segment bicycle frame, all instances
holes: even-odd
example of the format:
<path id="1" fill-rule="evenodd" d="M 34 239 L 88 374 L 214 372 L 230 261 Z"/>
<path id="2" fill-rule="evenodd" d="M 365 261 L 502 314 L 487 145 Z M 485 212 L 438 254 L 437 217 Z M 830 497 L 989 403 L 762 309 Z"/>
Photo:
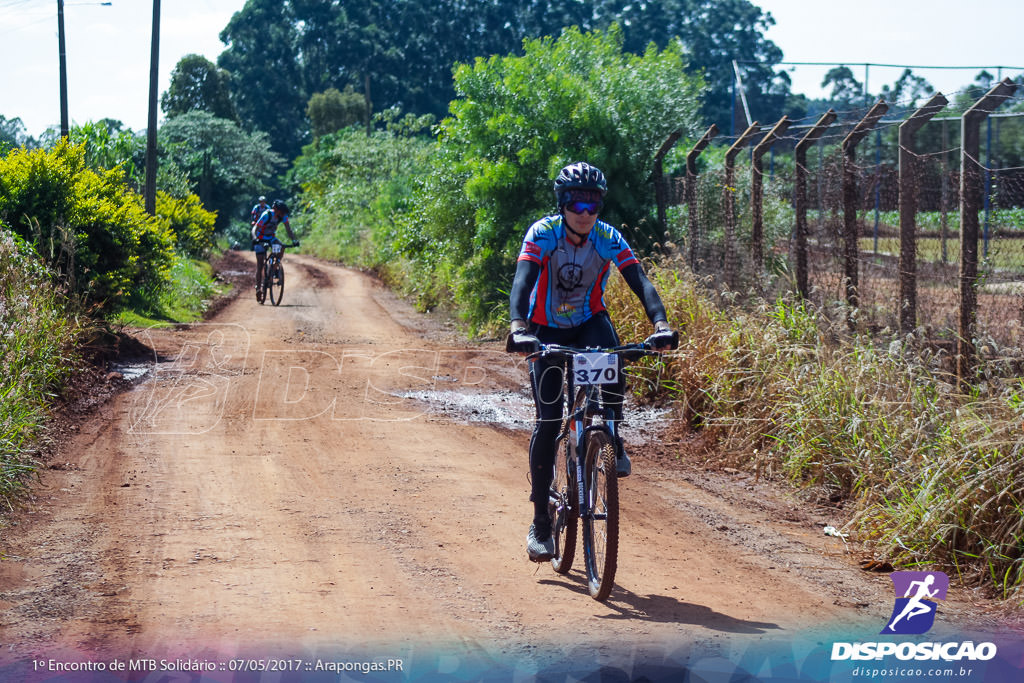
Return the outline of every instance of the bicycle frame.
<path id="1" fill-rule="evenodd" d="M 618 439 L 618 421 L 614 417 L 610 408 L 602 404 L 600 384 L 589 384 L 577 387 L 573 374 L 567 367 L 575 354 L 593 352 L 614 354 L 619 358 L 618 372 L 623 372 L 626 360 L 633 360 L 645 356 L 659 354 L 646 343 L 639 343 L 607 348 L 590 347 L 578 348 L 555 345 L 543 345 L 541 351 L 527 358 L 552 357 L 558 358 L 563 370 L 563 396 L 566 401 L 568 418 L 562 432 L 557 437 L 559 441 L 567 436 L 574 425 L 577 439 L 573 446 L 573 454 L 578 456 L 582 451 L 586 432 L 596 429 L 601 429 L 608 432 L 613 439 Z M 600 425 L 585 425 L 587 416 L 599 416 L 603 419 Z"/>
<path id="2" fill-rule="evenodd" d="M 586 437 L 588 431 L 605 430 L 613 440 L 617 438 L 617 423 L 610 408 L 603 406 L 600 385 L 591 384 L 577 387 L 572 372 L 563 365 L 563 390 L 566 401 L 568 418 L 558 439 L 566 438 L 574 432 L 576 437 L 571 450 L 575 466 L 575 472 L 570 474 L 577 486 L 579 515 L 581 519 L 594 519 L 594 513 L 589 504 L 590 497 L 583 471 Z M 599 415 L 603 419 L 601 424 L 588 424 L 588 417 L 592 418 Z M 568 402 L 570 397 L 574 398 L 570 408 Z"/>
<path id="3" fill-rule="evenodd" d="M 267 293 L 271 291 L 273 284 L 273 273 L 284 268 L 281 263 L 285 248 L 296 246 L 292 244 L 286 244 L 274 238 L 259 240 L 259 244 L 263 245 L 265 256 L 262 271 L 259 278 L 259 288 L 257 292 L 257 301 L 262 304 L 265 300 Z M 273 305 L 278 305 L 280 298 L 272 300 Z M 278 245 L 282 247 L 275 253 L 274 247 Z"/>
<path id="4" fill-rule="evenodd" d="M 274 253 L 273 248 L 275 241 L 266 239 L 257 242 L 265 247 L 264 273 L 272 263 L 280 262 L 283 252 L 283 248 L 294 246 L 278 242 L 282 247 L 282 252 L 277 254 Z"/>
<path id="5" fill-rule="evenodd" d="M 601 384 L 593 383 L 600 379 L 600 374 L 609 370 L 605 359 L 600 363 L 604 368 L 588 366 L 585 370 L 578 369 L 573 360 L 578 354 L 595 353 L 616 355 L 615 380 L 606 375 L 605 383 L 617 383 L 626 361 L 657 353 L 646 342 L 611 348 L 577 348 L 552 345 L 544 346 L 529 358 L 545 357 L 557 361 L 563 368 L 563 396 L 566 402 L 565 422 L 556 440 L 556 453 L 560 453 L 566 439 L 569 444 L 565 454 L 565 482 L 559 483 L 560 471 L 556 469 L 549 496 L 549 505 L 553 506 L 552 522 L 556 536 L 557 553 L 551 564 L 556 572 L 564 574 L 571 568 L 576 539 L 576 519 L 580 521 L 583 531 L 584 559 L 591 596 L 598 600 L 605 600 L 611 592 L 617 562 L 618 526 L 619 519 L 617 475 L 615 471 L 615 456 L 605 450 L 618 448 L 618 421 L 611 407 L 603 404 Z M 582 384 L 578 385 L 575 375 L 580 371 Z M 556 457 L 556 468 L 563 466 L 560 457 Z M 600 547 L 596 525 L 602 530 Z"/>

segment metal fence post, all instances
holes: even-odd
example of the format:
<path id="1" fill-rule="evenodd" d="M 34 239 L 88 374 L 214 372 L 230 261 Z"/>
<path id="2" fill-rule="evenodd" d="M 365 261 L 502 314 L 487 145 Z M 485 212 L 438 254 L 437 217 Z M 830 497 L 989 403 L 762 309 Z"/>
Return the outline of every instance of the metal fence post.
<path id="1" fill-rule="evenodd" d="M 962 116 L 961 161 L 960 221 L 961 225 L 959 291 L 959 317 L 956 366 L 958 382 L 962 390 L 968 386 L 975 350 L 974 340 L 977 315 L 977 298 L 979 211 L 981 203 L 980 127 L 983 120 L 1015 92 L 1017 86 L 1008 78 L 993 87 Z"/>
<path id="2" fill-rule="evenodd" d="M 883 100 L 879 100 L 846 137 L 842 142 L 843 160 L 844 258 L 844 272 L 846 299 L 851 309 L 857 309 L 859 305 L 858 289 L 859 285 L 858 266 L 859 248 L 856 216 L 857 204 L 856 169 L 855 163 L 857 146 L 889 108 Z M 852 327 L 853 317 L 849 321 Z"/>
<path id="3" fill-rule="evenodd" d="M 712 124 L 687 154 L 686 161 L 685 199 L 688 208 L 689 228 L 689 260 L 692 271 L 696 273 L 697 269 L 699 238 L 699 218 L 697 209 L 696 190 L 697 177 L 696 162 L 697 158 L 709 144 L 712 138 L 716 136 L 718 132 L 717 124 Z"/>
<path id="4" fill-rule="evenodd" d="M 910 333 L 916 326 L 916 277 L 917 273 L 916 228 L 917 194 L 919 189 L 918 176 L 920 169 L 917 158 L 914 136 L 923 125 L 948 104 L 948 100 L 938 92 L 923 106 L 901 124 L 898 129 L 899 155 L 899 194 L 900 240 L 899 270 L 900 292 L 898 316 L 901 333 Z"/>
<path id="5" fill-rule="evenodd" d="M 667 206 L 668 200 L 663 171 L 663 161 L 665 156 L 672 148 L 681 136 L 682 132 L 677 130 L 672 132 L 663 143 L 654 157 L 651 178 L 654 185 L 659 229 L 662 237 L 657 241 L 663 245 L 667 235 Z"/>
<path id="6" fill-rule="evenodd" d="M 795 146 L 795 166 L 794 205 L 796 217 L 795 236 L 795 246 L 797 289 L 802 298 L 809 299 L 808 246 L 806 179 L 807 175 L 807 150 L 838 117 L 834 109 L 829 109 Z"/>
<path id="7" fill-rule="evenodd" d="M 752 225 L 751 248 L 753 261 L 759 272 L 763 266 L 764 260 L 763 229 L 763 176 L 762 157 L 771 147 L 774 142 L 788 129 L 792 122 L 784 115 L 754 148 L 752 158 L 752 176 L 751 197 Z"/>
<path id="8" fill-rule="evenodd" d="M 736 190 L 734 180 L 734 174 L 735 160 L 741 150 L 748 145 L 760 129 L 759 123 L 755 120 L 733 144 L 726 152 L 725 161 L 725 172 L 723 196 L 725 218 L 724 235 L 724 274 L 727 285 L 731 288 L 735 287 L 736 275 L 738 270 L 737 255 L 735 242 L 736 228 L 735 198 Z"/>

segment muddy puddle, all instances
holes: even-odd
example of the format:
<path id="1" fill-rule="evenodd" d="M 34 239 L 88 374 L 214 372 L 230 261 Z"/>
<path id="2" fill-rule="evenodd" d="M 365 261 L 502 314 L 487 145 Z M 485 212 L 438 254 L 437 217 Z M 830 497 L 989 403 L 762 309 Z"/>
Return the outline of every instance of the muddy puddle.
<path id="1" fill-rule="evenodd" d="M 533 429 L 535 412 L 533 400 L 529 394 L 509 391 L 485 392 L 474 392 L 445 390 L 402 392 L 401 397 L 418 401 L 426 406 L 428 411 L 462 423 L 485 423 L 507 428 L 528 431 Z M 655 438 L 667 425 L 667 421 L 673 419 L 671 408 L 638 407 L 628 398 L 624 410 L 625 417 L 621 429 L 627 442 L 643 443 Z"/>
<path id="2" fill-rule="evenodd" d="M 155 365 L 151 362 L 149 363 L 117 364 L 111 364 L 109 369 L 113 372 L 119 373 L 123 378 L 129 381 L 135 381 L 147 375 Z"/>

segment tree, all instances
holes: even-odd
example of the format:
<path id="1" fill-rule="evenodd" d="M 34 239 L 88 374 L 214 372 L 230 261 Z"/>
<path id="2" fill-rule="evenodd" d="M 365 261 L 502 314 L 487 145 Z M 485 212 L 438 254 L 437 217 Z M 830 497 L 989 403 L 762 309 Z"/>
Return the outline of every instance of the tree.
<path id="1" fill-rule="evenodd" d="M 238 116 L 230 96 L 230 77 L 228 73 L 200 55 L 190 54 L 181 58 L 172 72 L 170 86 L 161 98 L 161 108 L 167 117 L 171 118 L 193 111 L 206 111 L 219 118 L 238 121 Z"/>
<path id="2" fill-rule="evenodd" d="M 891 88 L 883 86 L 881 95 L 888 103 L 897 105 L 912 110 L 916 110 L 925 98 L 931 97 L 935 92 L 934 87 L 930 85 L 925 78 L 913 75 L 912 70 L 907 67 Z"/>
<path id="3" fill-rule="evenodd" d="M 701 109 L 705 124 L 715 122 L 725 131 L 730 130 L 732 118 L 732 85 L 735 80 L 733 61 L 737 63 L 754 120 L 775 120 L 781 115 L 789 90 L 788 79 L 778 77 L 773 68 L 782 60 L 782 51 L 763 35 L 775 22 L 772 16 L 747 0 L 666 0 L 662 2 L 637 3 L 628 1 L 620 2 L 621 8 L 614 20 L 622 24 L 626 35 L 625 49 L 640 54 L 647 43 L 652 41 L 663 49 L 674 36 L 681 40 L 687 51 L 688 72 L 701 74 L 710 87 Z"/>
<path id="4" fill-rule="evenodd" d="M 853 75 L 852 71 L 847 66 L 839 66 L 828 70 L 820 85 L 824 88 L 831 86 L 830 99 L 837 103 L 840 107 L 848 109 L 863 101 L 866 96 L 862 85 Z"/>
<path id="5" fill-rule="evenodd" d="M 84 159 L 87 167 L 97 171 L 120 168 L 126 178 L 137 189 L 142 185 L 144 178 L 144 163 L 145 137 L 125 128 L 122 122 L 112 119 L 97 121 L 73 126 L 69 132 L 69 139 L 74 144 L 82 144 L 84 149 Z"/>
<path id="6" fill-rule="evenodd" d="M 365 98 L 354 91 L 352 87 L 348 86 L 343 93 L 334 88 L 315 94 L 311 97 L 307 106 L 306 113 L 311 123 L 312 134 L 315 139 L 365 120 L 366 109 Z"/>
<path id="7" fill-rule="evenodd" d="M 25 128 L 20 118 L 7 119 L 0 114 L 0 154 L 4 154 L 11 149 L 23 146 L 32 146 L 33 142 L 32 138 L 26 134 Z"/>
<path id="8" fill-rule="evenodd" d="M 433 172 L 426 175 L 417 211 L 403 220 L 410 225 L 406 253 L 415 258 L 458 269 L 459 290 L 474 322 L 482 322 L 499 306 L 511 277 L 520 240 L 530 222 L 554 207 L 550 181 L 563 165 L 582 159 L 601 167 L 612 184 L 602 216 L 613 223 L 628 224 L 625 235 L 641 253 L 662 237 L 655 232 L 653 187 L 650 180 L 655 154 L 668 135 L 677 129 L 685 135 L 697 132 L 702 80 L 685 74 L 682 46 L 676 41 L 660 52 L 651 44 L 641 57 L 623 52 L 623 33 L 614 25 L 607 31 L 584 34 L 570 27 L 556 40 L 548 38 L 525 42 L 523 56 L 494 57 L 455 69 L 457 99 L 451 103 L 451 116 L 441 122 Z"/>
<path id="9" fill-rule="evenodd" d="M 300 17 L 296 15 L 296 6 L 310 4 L 298 2 L 282 3 L 272 0 L 248 0 L 240 11 L 236 12 L 219 36 L 227 46 L 218 59 L 218 66 L 230 72 L 230 89 L 238 114 L 246 129 L 266 132 L 274 153 L 287 159 L 293 159 L 308 140 L 309 125 L 304 116 L 304 108 L 310 93 L 305 81 L 303 62 L 313 56 L 300 54 L 298 43 Z"/>
<path id="10" fill-rule="evenodd" d="M 270 147 L 266 134 L 261 132 L 250 134 L 243 132 L 235 122 L 215 117 L 207 111 L 195 111 L 167 120 L 159 131 L 161 147 L 166 155 L 187 174 L 193 192 L 197 194 L 205 207 L 218 213 L 216 226 L 221 230 L 228 225 L 232 216 L 240 215 L 247 208 L 252 195 L 264 189 L 268 180 L 283 161 Z"/>
<path id="11" fill-rule="evenodd" d="M 788 82 L 773 72 L 783 53 L 763 35 L 775 20 L 748 0 L 660 0 L 656 2 L 605 0 L 598 2 L 555 0 L 465 2 L 461 0 L 368 0 L 348 2 L 249 0 L 220 34 L 227 46 L 217 63 L 232 73 L 232 93 L 245 126 L 269 132 L 276 151 L 292 159 L 307 140 L 304 110 L 311 94 L 349 86 L 363 93 L 368 83 L 375 111 L 397 106 L 408 113 L 443 116 L 455 94 L 451 70 L 457 64 L 492 55 L 522 55 L 524 39 L 559 35 L 564 27 L 605 30 L 614 23 L 621 27 L 625 51 L 642 55 L 650 43 L 663 50 L 680 38 L 688 54 L 684 69 L 715 85 L 706 95 L 701 110 L 706 121 L 728 127 L 732 105 L 733 59 L 739 64 L 753 116 L 767 120 L 781 113 L 789 91 Z"/>

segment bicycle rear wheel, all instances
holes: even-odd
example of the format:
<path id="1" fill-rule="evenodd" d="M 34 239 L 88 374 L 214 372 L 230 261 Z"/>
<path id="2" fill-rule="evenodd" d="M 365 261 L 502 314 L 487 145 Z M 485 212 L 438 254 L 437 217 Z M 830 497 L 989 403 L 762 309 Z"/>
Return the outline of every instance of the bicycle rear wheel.
<path id="1" fill-rule="evenodd" d="M 278 306 L 283 298 L 284 282 L 284 273 L 283 264 L 277 261 L 271 271 L 269 282 L 270 298 L 273 305 Z"/>
<path id="2" fill-rule="evenodd" d="M 569 572 L 573 564 L 577 541 L 578 525 L 578 494 L 574 484 L 575 461 L 570 456 L 571 448 L 570 439 L 567 435 L 557 443 L 554 467 L 554 476 L 549 494 L 549 514 L 552 521 L 552 535 L 555 542 L 555 554 L 551 561 L 552 567 L 557 573 L 564 574 Z"/>
<path id="3" fill-rule="evenodd" d="M 595 429 L 587 432 L 585 446 L 584 476 L 586 481 L 587 509 L 582 515 L 584 538 L 584 554 L 590 594 L 596 600 L 603 601 L 609 596 L 613 586 L 616 569 L 619 534 L 619 506 L 614 444 L 610 435 L 602 429 Z"/>

